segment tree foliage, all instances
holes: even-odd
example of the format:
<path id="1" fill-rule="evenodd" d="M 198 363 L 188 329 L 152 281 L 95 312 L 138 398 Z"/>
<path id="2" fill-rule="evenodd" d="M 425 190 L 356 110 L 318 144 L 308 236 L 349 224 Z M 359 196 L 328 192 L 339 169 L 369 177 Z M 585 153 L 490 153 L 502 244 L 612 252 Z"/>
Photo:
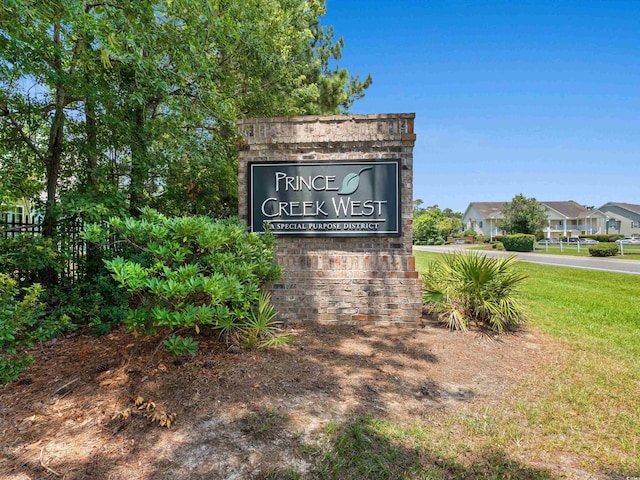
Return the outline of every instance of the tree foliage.
<path id="1" fill-rule="evenodd" d="M 333 30 L 319 23 L 326 9 L 323 1 L 293 0 L 149 0 L 97 2 L 78 0 L 39 2 L 18 0 L 0 5 L 0 147 L 2 170 L 0 193 L 4 199 L 21 195 L 35 197 L 45 191 L 45 235 L 52 235 L 62 211 L 80 214 L 93 221 L 128 212 L 136 215 L 145 204 L 170 212 L 225 216 L 236 211 L 236 120 L 240 117 L 336 113 L 347 110 L 371 83 L 370 77 L 361 81 L 336 64 L 343 46 L 343 39 L 333 40 Z"/>
<path id="2" fill-rule="evenodd" d="M 438 242 L 445 239 L 449 236 L 456 234 L 462 229 L 462 213 L 454 212 L 448 208 L 442 210 L 436 205 L 425 208 L 420 207 L 423 203 L 421 199 L 414 200 L 414 209 L 413 232 L 415 242 L 424 243 Z"/>
<path id="3" fill-rule="evenodd" d="M 507 232 L 515 234 L 517 233 L 534 235 L 539 233 L 547 221 L 547 217 L 545 211 L 535 198 L 527 198 L 522 194 L 518 194 L 509 202 L 505 203 L 503 210 L 504 220 L 501 227 Z"/>

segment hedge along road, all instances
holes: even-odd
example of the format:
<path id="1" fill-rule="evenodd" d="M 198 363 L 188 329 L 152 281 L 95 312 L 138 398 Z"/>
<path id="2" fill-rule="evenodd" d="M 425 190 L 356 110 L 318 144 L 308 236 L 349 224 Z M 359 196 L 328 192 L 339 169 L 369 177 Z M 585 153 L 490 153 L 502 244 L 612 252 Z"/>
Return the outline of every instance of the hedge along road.
<path id="1" fill-rule="evenodd" d="M 578 257 L 554 255 L 538 253 L 510 252 L 491 250 L 479 250 L 479 252 L 490 257 L 503 257 L 515 254 L 518 259 L 522 261 L 541 264 L 564 267 L 604 271 L 608 272 L 621 273 L 640 275 L 640 261 L 634 260 L 624 260 L 619 257 L 611 258 Z M 422 246 L 414 245 L 413 249 L 417 251 L 424 251 L 442 253 L 454 253 L 477 246 L 470 244 L 464 245 Z"/>

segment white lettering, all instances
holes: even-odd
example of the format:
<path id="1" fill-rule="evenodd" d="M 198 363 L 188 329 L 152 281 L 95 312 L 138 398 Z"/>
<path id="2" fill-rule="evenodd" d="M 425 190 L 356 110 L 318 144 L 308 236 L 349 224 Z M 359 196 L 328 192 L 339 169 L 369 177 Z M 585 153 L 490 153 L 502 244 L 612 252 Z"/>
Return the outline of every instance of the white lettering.
<path id="1" fill-rule="evenodd" d="M 340 189 L 336 187 L 332 188 L 328 187 L 330 183 L 334 183 L 336 177 L 334 176 L 328 176 L 326 177 L 325 190 L 330 191 L 337 191 Z"/>
<path id="2" fill-rule="evenodd" d="M 269 218 L 277 217 L 280 213 L 268 213 L 267 211 L 267 207 L 268 203 L 273 202 L 277 202 L 277 198 L 267 198 L 263 203 L 261 207 L 262 214 L 266 217 Z M 269 209 L 271 211 L 273 210 L 273 206 L 270 206 Z"/>
<path id="3" fill-rule="evenodd" d="M 337 217 L 341 217 L 341 211 L 343 215 L 346 216 L 347 214 L 348 205 L 350 200 L 350 196 L 346 201 L 342 196 L 338 200 L 338 204 L 336 204 L 336 199 L 335 197 L 331 199 L 331 200 L 333 204 L 335 214 Z"/>
<path id="4" fill-rule="evenodd" d="M 286 178 L 286 174 L 283 172 L 276 172 L 275 175 L 275 179 L 276 185 L 275 183 L 276 191 L 280 191 L 280 180 Z"/>
<path id="5" fill-rule="evenodd" d="M 388 201 L 374 200 L 356 201 L 352 201 L 350 197 L 345 198 L 341 197 L 337 199 L 333 197 L 331 200 L 333 205 L 333 209 L 337 217 L 350 215 L 351 216 L 370 216 L 374 215 L 378 216 L 382 216 L 383 212 L 383 207 Z"/>
<path id="6" fill-rule="evenodd" d="M 287 176 L 287 174 L 283 172 L 275 172 L 275 188 L 276 192 L 283 190 L 301 191 L 305 190 L 310 191 L 335 191 L 340 190 L 332 185 L 336 182 L 336 176 L 327 176 L 321 175 L 302 177 L 304 176 Z"/>

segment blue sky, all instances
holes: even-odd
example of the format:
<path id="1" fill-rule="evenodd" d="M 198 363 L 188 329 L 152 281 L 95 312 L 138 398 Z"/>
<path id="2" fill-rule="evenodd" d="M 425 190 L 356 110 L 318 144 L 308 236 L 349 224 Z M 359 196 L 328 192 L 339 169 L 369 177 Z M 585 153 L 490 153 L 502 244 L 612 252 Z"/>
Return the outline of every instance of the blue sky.
<path id="1" fill-rule="evenodd" d="M 464 211 L 470 201 L 509 201 L 518 193 L 544 201 L 573 200 L 598 207 L 609 201 L 640 204 L 640 1 L 544 1 L 327 0 L 327 13 L 322 24 L 334 26 L 336 35 L 344 37 L 345 47 L 339 65 L 362 78 L 371 72 L 374 82 L 363 98 L 355 103 L 350 113 L 416 113 L 417 140 L 414 152 L 414 198 L 421 198 L 427 204 Z"/>

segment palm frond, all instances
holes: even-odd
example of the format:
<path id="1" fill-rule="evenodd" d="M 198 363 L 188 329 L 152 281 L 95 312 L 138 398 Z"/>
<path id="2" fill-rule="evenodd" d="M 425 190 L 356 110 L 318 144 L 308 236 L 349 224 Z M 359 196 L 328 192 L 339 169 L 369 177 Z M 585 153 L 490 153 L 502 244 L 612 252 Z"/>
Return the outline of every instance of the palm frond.
<path id="1" fill-rule="evenodd" d="M 517 287 L 526 277 L 517 271 L 517 260 L 515 256 L 504 258 L 493 258 L 473 252 L 466 252 L 449 255 L 445 255 L 432 262 L 422 275 L 423 283 L 423 301 L 426 306 L 438 314 L 440 319 L 453 329 L 463 330 L 467 328 L 470 321 L 482 324 L 499 333 L 518 325 L 524 321 L 522 306 L 517 299 Z"/>

